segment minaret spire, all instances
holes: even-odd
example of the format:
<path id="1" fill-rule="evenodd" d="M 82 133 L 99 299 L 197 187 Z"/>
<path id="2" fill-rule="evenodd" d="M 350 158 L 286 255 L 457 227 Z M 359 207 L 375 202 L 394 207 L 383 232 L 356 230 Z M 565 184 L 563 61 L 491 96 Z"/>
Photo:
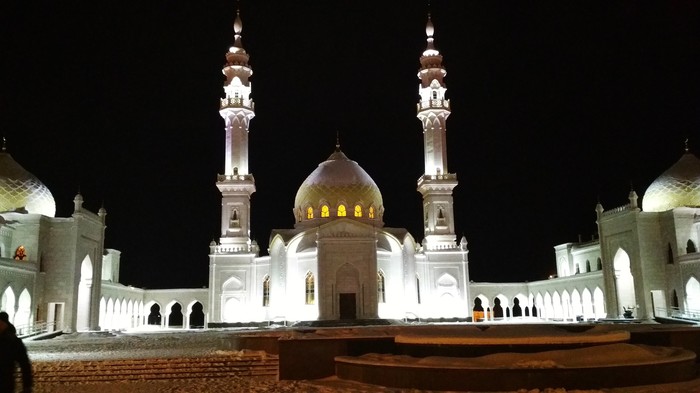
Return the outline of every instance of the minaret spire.
<path id="1" fill-rule="evenodd" d="M 217 185 L 222 194 L 221 244 L 235 245 L 235 247 L 226 249 L 241 252 L 250 252 L 251 241 L 250 236 L 250 197 L 255 191 L 255 182 L 248 166 L 249 153 L 248 138 L 250 122 L 255 115 L 253 101 L 251 97 L 251 84 L 249 80 L 253 72 L 248 63 L 249 56 L 243 47 L 241 36 L 243 26 L 239 9 L 237 9 L 234 24 L 234 42 L 226 54 L 226 63 L 222 70 L 226 78 L 224 85 L 225 97 L 221 99 L 220 114 L 225 122 L 225 163 L 224 174 L 219 175 Z"/>
<path id="2" fill-rule="evenodd" d="M 427 45 L 420 58 L 421 67 L 417 75 L 420 81 L 419 88 L 420 101 L 417 105 L 417 116 L 423 125 L 424 143 L 424 173 L 418 181 L 418 190 L 423 196 L 424 220 L 424 246 L 428 249 L 456 248 L 452 191 L 458 184 L 456 175 L 448 172 L 447 159 L 446 120 L 451 113 L 449 100 L 445 97 L 446 89 L 444 78 L 447 72 L 442 64 L 442 56 L 435 46 L 434 33 L 435 29 L 429 12 L 425 29 L 427 41 Z"/>

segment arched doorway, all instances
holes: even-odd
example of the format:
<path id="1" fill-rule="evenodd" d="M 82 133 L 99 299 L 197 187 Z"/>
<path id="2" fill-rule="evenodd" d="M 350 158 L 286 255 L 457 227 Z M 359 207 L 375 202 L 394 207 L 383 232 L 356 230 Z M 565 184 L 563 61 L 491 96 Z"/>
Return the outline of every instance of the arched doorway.
<path id="1" fill-rule="evenodd" d="M 161 324 L 161 319 L 162 319 L 160 311 L 160 305 L 156 303 L 154 303 L 150 308 L 150 312 L 148 316 L 147 317 L 147 325 L 153 325 L 160 326 Z"/>
<path id="2" fill-rule="evenodd" d="M 85 256 L 81 264 L 80 273 L 81 271 L 78 292 L 78 297 L 76 313 L 77 315 L 77 322 L 76 326 L 77 330 L 81 331 L 90 330 L 90 301 L 92 284 L 93 266 L 89 256 Z"/>
<path id="3" fill-rule="evenodd" d="M 167 327 L 172 328 L 183 328 L 183 319 L 182 306 L 179 302 L 175 302 L 170 305 L 169 311 L 167 315 Z"/>
<path id="4" fill-rule="evenodd" d="M 0 301 L 0 310 L 8 313 L 10 322 L 14 322 L 15 306 L 15 295 L 11 287 L 8 286 L 2 294 Z"/>
<path id="5" fill-rule="evenodd" d="M 205 328 L 205 318 L 203 310 L 203 306 L 200 302 L 196 302 L 190 306 L 191 311 L 189 315 L 189 328 L 194 329 Z"/>
<path id="6" fill-rule="evenodd" d="M 631 262 L 628 254 L 621 248 L 619 248 L 616 253 L 614 258 L 615 280 L 618 303 L 618 310 L 619 316 L 623 314 L 625 308 L 631 308 L 635 309 L 637 304 L 634 286 L 634 278 L 631 271 Z"/>
<path id="7" fill-rule="evenodd" d="M 18 301 L 18 308 L 15 317 L 14 323 L 17 327 L 26 326 L 31 324 L 31 296 L 26 288 L 21 292 Z"/>

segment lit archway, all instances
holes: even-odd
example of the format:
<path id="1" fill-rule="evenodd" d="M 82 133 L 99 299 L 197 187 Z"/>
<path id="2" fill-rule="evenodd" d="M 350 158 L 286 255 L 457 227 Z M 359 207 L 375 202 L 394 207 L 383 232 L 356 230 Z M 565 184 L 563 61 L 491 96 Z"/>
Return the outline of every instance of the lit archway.
<path id="1" fill-rule="evenodd" d="M 691 277 L 686 284 L 686 289 L 685 287 L 686 295 L 686 300 L 685 311 L 687 312 L 691 311 L 696 312 L 700 311 L 700 283 L 695 277 Z"/>
<path id="2" fill-rule="evenodd" d="M 14 324 L 18 327 L 31 325 L 31 296 L 26 288 L 20 293 L 18 301 L 18 306 L 17 311 L 15 317 Z"/>
<path id="3" fill-rule="evenodd" d="M 76 328 L 80 331 L 90 330 L 90 301 L 92 284 L 93 270 L 93 266 L 89 256 L 85 256 L 81 264 L 77 306 L 76 312 L 77 314 L 77 323 Z"/>
<path id="4" fill-rule="evenodd" d="M 7 312 L 9 316 L 9 321 L 12 322 L 14 321 L 15 307 L 16 298 L 12 288 L 8 286 L 2 294 L 0 301 L 0 310 Z"/>
<path id="5" fill-rule="evenodd" d="M 636 308 L 637 301 L 634 286 L 634 278 L 631 271 L 631 262 L 628 254 L 621 248 L 619 248 L 616 253 L 614 259 L 615 279 L 618 303 L 618 312 L 621 316 L 625 308 Z"/>

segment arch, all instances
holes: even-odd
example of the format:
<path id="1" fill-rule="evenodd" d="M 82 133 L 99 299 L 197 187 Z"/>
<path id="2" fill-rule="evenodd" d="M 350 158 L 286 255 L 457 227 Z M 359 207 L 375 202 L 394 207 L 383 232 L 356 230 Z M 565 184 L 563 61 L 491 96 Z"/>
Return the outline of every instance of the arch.
<path id="1" fill-rule="evenodd" d="M 222 290 L 226 292 L 237 292 L 242 291 L 245 289 L 244 282 L 237 276 L 232 276 L 226 280 L 222 286 Z"/>
<path id="2" fill-rule="evenodd" d="M 172 301 L 168 308 L 167 319 L 167 327 L 172 328 L 182 328 L 184 325 L 184 316 L 182 310 L 182 305 L 177 301 Z"/>
<path id="3" fill-rule="evenodd" d="M 14 322 L 15 310 L 16 297 L 14 292 L 9 285 L 2 294 L 0 302 L 0 310 L 7 312 L 9 316 L 9 320 L 12 324 Z"/>
<path id="4" fill-rule="evenodd" d="M 574 317 L 579 317 L 583 318 L 583 308 L 581 299 L 581 295 L 577 289 L 573 289 L 571 296 L 571 301 L 572 313 Z"/>
<path id="5" fill-rule="evenodd" d="M 450 295 L 454 298 L 458 297 L 459 293 L 458 285 L 458 281 L 455 277 L 448 273 L 443 273 L 436 281 L 438 293 L 437 291 L 437 295 L 441 297 L 446 294 Z"/>
<path id="6" fill-rule="evenodd" d="M 361 292 L 360 281 L 360 274 L 358 269 L 351 264 L 345 262 L 336 272 L 336 284 L 338 296 L 338 314 L 340 319 L 353 319 L 357 318 L 359 306 L 361 301 L 360 296 Z"/>
<path id="7" fill-rule="evenodd" d="M 306 210 L 306 218 L 309 219 L 313 219 L 314 217 L 314 215 L 313 208 L 309 206 Z"/>
<path id="8" fill-rule="evenodd" d="M 188 308 L 190 310 L 189 315 L 189 329 L 200 329 L 205 327 L 205 316 L 203 310 L 203 305 L 198 301 L 193 302 Z"/>
<path id="9" fill-rule="evenodd" d="M 160 305 L 156 302 L 155 302 L 150 306 L 149 311 L 150 311 L 148 316 L 147 317 L 147 324 L 150 325 L 155 325 L 160 326 L 162 320 L 161 309 Z"/>
<path id="10" fill-rule="evenodd" d="M 15 325 L 19 326 L 31 324 L 31 313 L 32 309 L 31 304 L 31 296 L 28 290 L 25 287 L 20 294 L 17 304 L 17 309 L 15 317 Z"/>
<path id="11" fill-rule="evenodd" d="M 554 291 L 552 296 L 553 312 L 553 317 L 556 318 L 562 318 L 564 317 L 563 306 L 562 308 L 561 298 L 558 292 L 559 291 Z"/>
<path id="12" fill-rule="evenodd" d="M 339 204 L 337 208 L 337 216 L 340 217 L 345 217 L 347 216 L 347 212 L 346 207 L 344 204 Z"/>
<path id="13" fill-rule="evenodd" d="M 90 316 L 91 302 L 90 300 L 92 288 L 93 264 L 89 255 L 86 255 L 81 263 L 80 270 L 80 278 L 78 292 L 78 299 L 76 312 L 77 316 L 77 330 L 82 331 L 90 329 Z"/>
<path id="14" fill-rule="evenodd" d="M 604 293 L 600 287 L 595 287 L 593 294 L 593 300 L 594 314 L 596 318 L 605 318 L 607 314 L 605 310 L 605 304 Z"/>
<path id="15" fill-rule="evenodd" d="M 548 290 L 544 296 L 544 308 L 542 316 L 544 318 L 549 319 L 554 317 L 554 311 L 552 301 L 552 297 Z"/>
<path id="16" fill-rule="evenodd" d="M 598 271 L 602 270 L 602 260 L 599 256 L 597 259 L 597 269 Z"/>
<path id="17" fill-rule="evenodd" d="M 354 208 L 354 217 L 358 217 L 358 218 L 363 216 L 362 207 L 361 205 L 357 204 Z"/>
<path id="18" fill-rule="evenodd" d="M 594 318 L 595 315 L 593 311 L 593 304 L 591 294 L 587 287 L 582 292 L 582 301 L 583 315 L 585 319 Z"/>
<path id="19" fill-rule="evenodd" d="M 586 260 L 585 264 L 586 268 L 586 273 L 591 272 L 591 265 L 589 260 Z"/>
<path id="20" fill-rule="evenodd" d="M 107 305 L 106 301 L 104 297 L 100 297 L 99 308 L 99 316 L 98 323 L 101 329 L 106 329 L 110 327 L 108 326 L 107 325 L 107 321 L 106 317 L 107 313 Z"/>
<path id="21" fill-rule="evenodd" d="M 321 206 L 321 216 L 322 218 L 329 217 L 330 213 L 330 211 L 328 205 L 325 205 L 325 204 Z"/>
<path id="22" fill-rule="evenodd" d="M 311 305 L 315 303 L 315 281 L 313 273 L 310 271 L 308 271 L 305 276 L 305 305 Z"/>
<path id="23" fill-rule="evenodd" d="M 618 248 L 613 260 L 613 263 L 615 271 L 615 279 L 618 304 L 618 314 L 622 315 L 625 308 L 636 308 L 637 303 L 634 285 L 634 278 L 631 271 L 631 262 L 628 254 L 622 248 Z"/>
<path id="24" fill-rule="evenodd" d="M 567 290 L 563 290 L 561 297 L 561 305 L 563 313 L 563 318 L 567 319 L 571 318 L 572 314 L 571 305 L 571 299 L 569 294 Z"/>
<path id="25" fill-rule="evenodd" d="M 686 297 L 685 312 L 691 311 L 695 312 L 700 310 L 700 283 L 695 277 L 691 276 L 688 280 L 685 287 Z"/>
<path id="26" fill-rule="evenodd" d="M 690 254 L 691 253 L 695 253 L 696 251 L 696 247 L 694 242 L 690 239 L 687 242 L 686 249 L 686 253 Z"/>
<path id="27" fill-rule="evenodd" d="M 545 318 L 544 309 L 544 301 L 542 295 L 538 292 L 536 296 L 535 297 L 535 303 L 533 304 L 532 311 L 532 316 L 535 317 Z"/>
<path id="28" fill-rule="evenodd" d="M 368 213 L 368 217 L 371 219 L 374 219 L 375 217 L 375 210 L 373 206 L 370 206 L 369 209 Z"/>
<path id="29" fill-rule="evenodd" d="M 569 268 L 567 261 L 563 256 L 559 261 L 560 270 L 559 273 L 561 277 L 566 277 L 570 275 Z"/>
<path id="30" fill-rule="evenodd" d="M 112 326 L 114 311 L 114 300 L 110 297 L 107 301 L 106 305 L 105 320 L 105 327 L 109 329 L 110 329 L 114 326 Z"/>

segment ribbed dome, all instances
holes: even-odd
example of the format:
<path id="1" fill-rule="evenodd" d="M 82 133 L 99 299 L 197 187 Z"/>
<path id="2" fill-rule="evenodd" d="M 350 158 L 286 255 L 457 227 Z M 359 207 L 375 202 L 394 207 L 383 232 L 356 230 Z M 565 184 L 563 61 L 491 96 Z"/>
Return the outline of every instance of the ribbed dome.
<path id="1" fill-rule="evenodd" d="M 348 218 L 354 216 L 354 205 L 360 205 L 366 212 L 371 206 L 378 215 L 374 217 L 380 220 L 383 209 L 383 200 L 379 189 L 373 180 L 356 162 L 351 160 L 337 148 L 334 153 L 330 155 L 328 159 L 320 164 L 306 179 L 299 188 L 295 200 L 295 211 L 299 216 L 310 207 L 316 211 L 324 204 L 334 211 L 340 203 L 346 205 Z M 316 213 L 314 217 L 320 217 L 320 213 Z"/>
<path id="2" fill-rule="evenodd" d="M 700 161 L 695 155 L 687 152 L 672 166 L 657 178 L 647 189 L 643 198 L 643 210 L 650 212 L 658 212 L 670 210 L 677 207 L 700 207 Z"/>
<path id="3" fill-rule="evenodd" d="M 55 216 L 56 207 L 54 199 L 49 189 L 37 178 L 18 164 L 9 153 L 2 151 L 0 154 L 0 212 L 14 211 L 23 209 L 32 214 L 39 214 L 51 217 Z"/>

